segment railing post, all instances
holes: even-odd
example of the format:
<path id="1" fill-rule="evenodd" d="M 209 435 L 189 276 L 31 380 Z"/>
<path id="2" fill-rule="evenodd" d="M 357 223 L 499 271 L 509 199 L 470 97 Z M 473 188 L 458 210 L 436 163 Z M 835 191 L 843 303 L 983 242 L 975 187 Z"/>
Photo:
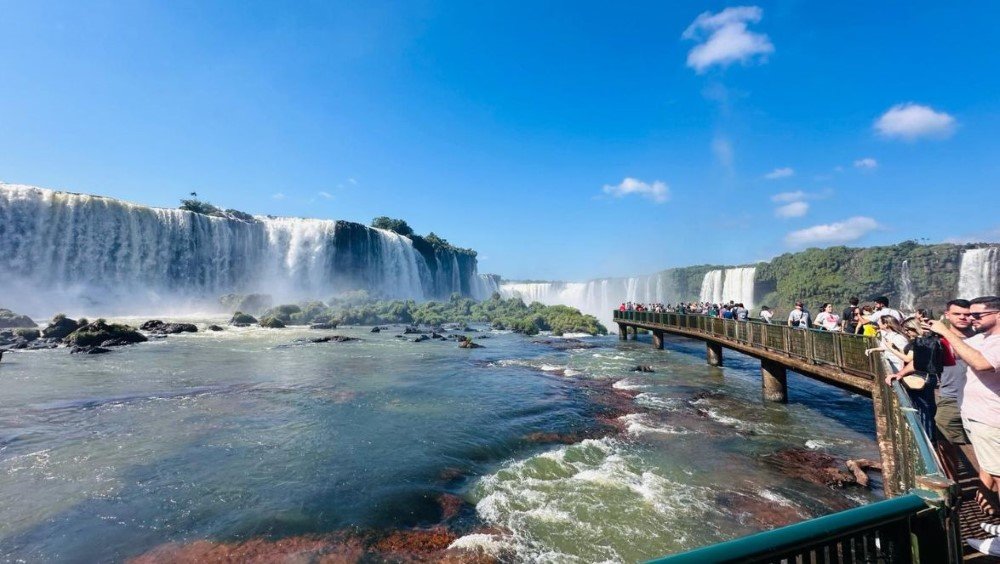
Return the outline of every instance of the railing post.
<path id="1" fill-rule="evenodd" d="M 783 346 L 783 351 L 787 356 L 791 356 L 790 337 L 790 333 L 793 327 L 787 326 L 782 326 Z"/>

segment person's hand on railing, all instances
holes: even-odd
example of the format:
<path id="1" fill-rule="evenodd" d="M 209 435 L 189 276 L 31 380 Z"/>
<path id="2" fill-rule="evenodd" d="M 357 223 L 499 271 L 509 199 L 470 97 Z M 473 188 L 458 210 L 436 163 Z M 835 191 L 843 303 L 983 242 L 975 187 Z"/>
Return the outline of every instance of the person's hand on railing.
<path id="1" fill-rule="evenodd" d="M 865 356 L 868 357 L 873 352 L 884 352 L 885 348 L 881 346 L 878 347 L 872 348 L 870 348 L 865 350 Z"/>
<path id="2" fill-rule="evenodd" d="M 891 386 L 894 380 L 895 381 L 899 380 L 904 376 L 900 373 L 893 373 L 885 377 L 885 384 Z"/>

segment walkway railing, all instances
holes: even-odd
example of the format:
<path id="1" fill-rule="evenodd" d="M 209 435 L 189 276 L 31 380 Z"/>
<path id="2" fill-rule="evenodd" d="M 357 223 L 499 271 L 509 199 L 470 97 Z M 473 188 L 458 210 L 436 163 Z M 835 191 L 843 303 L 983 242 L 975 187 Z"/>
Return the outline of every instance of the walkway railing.
<path id="1" fill-rule="evenodd" d="M 897 382 L 890 388 L 880 382 L 886 373 L 885 362 L 879 355 L 866 356 L 863 350 L 877 346 L 873 338 L 840 333 L 798 329 L 782 325 L 721 319 L 700 315 L 624 311 L 614 311 L 614 320 L 624 326 L 633 325 L 720 341 L 737 343 L 813 364 L 826 364 L 871 380 L 874 413 L 882 457 L 884 490 L 890 499 L 781 528 L 659 559 L 656 563 L 675 564 L 714 562 L 962 562 L 962 548 L 957 508 L 960 492 L 957 484 L 946 477 L 932 443 L 925 433 L 907 393 Z"/>

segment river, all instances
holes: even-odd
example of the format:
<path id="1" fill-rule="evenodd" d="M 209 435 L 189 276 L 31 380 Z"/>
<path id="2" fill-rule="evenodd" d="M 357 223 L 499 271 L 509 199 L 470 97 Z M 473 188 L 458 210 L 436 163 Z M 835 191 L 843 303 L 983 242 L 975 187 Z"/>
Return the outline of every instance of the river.
<path id="1" fill-rule="evenodd" d="M 878 495 L 860 488 L 836 490 L 784 475 L 761 457 L 788 448 L 816 449 L 841 457 L 877 459 L 870 401 L 789 373 L 790 404 L 777 406 L 760 402 L 759 363 L 727 350 L 724 369 L 705 365 L 703 343 L 668 337 L 662 352 L 645 342 L 619 342 L 616 336 L 580 339 L 581 346 L 556 339 L 487 331 L 468 333 L 485 348 L 463 350 L 453 341 L 399 339 L 400 327 L 373 334 L 368 327 L 346 327 L 331 333 L 359 338 L 354 342 L 303 343 L 329 330 L 228 328 L 224 331 L 177 335 L 99 355 L 70 355 L 66 349 L 8 353 L 0 366 L 0 561 L 107 562 L 201 550 L 258 540 L 257 550 L 279 550 L 281 539 L 309 539 L 313 550 L 384 559 L 409 548 L 371 548 L 394 531 L 438 531 L 457 554 L 486 554 L 503 561 L 595 562 L 645 560 L 871 501 Z M 631 371 L 639 364 L 652 366 L 652 374 Z M 202 318 L 199 326 L 221 320 Z"/>

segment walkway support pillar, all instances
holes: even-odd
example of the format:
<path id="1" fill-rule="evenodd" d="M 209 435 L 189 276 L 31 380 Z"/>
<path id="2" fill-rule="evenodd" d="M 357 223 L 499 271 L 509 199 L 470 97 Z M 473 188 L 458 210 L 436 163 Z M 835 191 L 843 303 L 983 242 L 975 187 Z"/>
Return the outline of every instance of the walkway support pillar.
<path id="1" fill-rule="evenodd" d="M 707 356 L 707 361 L 710 366 L 722 366 L 722 345 L 718 343 L 706 342 Z"/>
<path id="2" fill-rule="evenodd" d="M 787 377 L 786 368 L 778 362 L 762 359 L 761 364 L 762 386 L 763 396 L 766 401 L 783 403 L 787 403 L 788 399 L 787 394 Z"/>
<path id="3" fill-rule="evenodd" d="M 663 340 L 664 331 L 652 330 L 652 340 L 654 348 L 660 350 L 664 349 Z"/>
<path id="4" fill-rule="evenodd" d="M 618 324 L 619 330 L 619 340 L 627 341 L 628 326 L 620 323 Z"/>

